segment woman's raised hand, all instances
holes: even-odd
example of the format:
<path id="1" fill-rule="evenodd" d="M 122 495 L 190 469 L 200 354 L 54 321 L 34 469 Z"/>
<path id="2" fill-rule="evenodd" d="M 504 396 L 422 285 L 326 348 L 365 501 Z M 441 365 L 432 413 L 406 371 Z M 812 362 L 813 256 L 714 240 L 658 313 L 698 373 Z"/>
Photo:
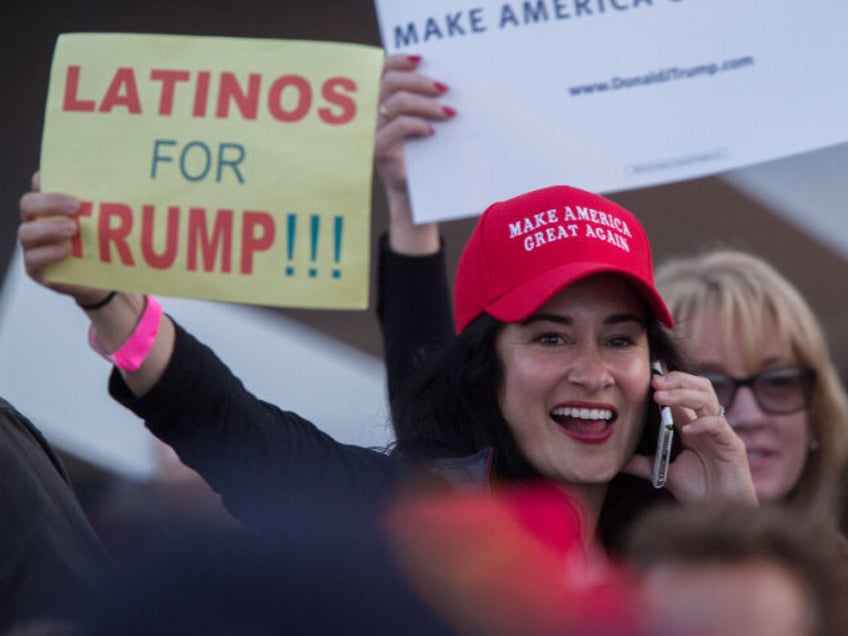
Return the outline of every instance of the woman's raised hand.
<path id="1" fill-rule="evenodd" d="M 672 407 L 676 431 L 682 441 L 683 450 L 669 465 L 667 487 L 678 500 L 684 502 L 703 500 L 730 499 L 758 503 L 744 443 L 732 429 L 726 419 L 710 382 L 705 378 L 681 372 L 672 372 L 662 376 L 653 377 L 654 399 L 659 405 Z M 652 458 L 636 455 L 625 468 L 625 472 L 648 479 L 651 475 Z"/>
<path id="2" fill-rule="evenodd" d="M 377 172 L 384 187 L 389 208 L 389 243 L 395 251 L 408 254 L 425 254 L 439 250 L 438 228 L 434 223 L 414 225 L 407 184 L 404 157 L 404 144 L 409 139 L 428 137 L 435 133 L 432 123 L 451 119 L 456 113 L 454 109 L 442 103 L 440 98 L 449 90 L 446 85 L 417 71 L 422 60 L 419 56 L 395 54 L 386 57 L 380 88 L 380 101 L 375 142 L 375 163 Z"/>
<path id="3" fill-rule="evenodd" d="M 45 278 L 45 272 L 49 266 L 63 260 L 71 253 L 70 239 L 79 233 L 78 223 L 72 216 L 78 211 L 80 204 L 79 200 L 72 196 L 58 193 L 40 193 L 40 175 L 37 171 L 32 177 L 32 190 L 20 198 L 20 211 L 21 223 L 18 230 L 18 240 L 23 252 L 23 259 L 26 272 L 35 281 L 55 291 L 72 296 L 77 302 L 85 305 L 95 303 L 105 297 L 108 292 L 99 289 L 83 286 L 48 282 Z"/>
<path id="4" fill-rule="evenodd" d="M 378 172 L 387 192 L 406 189 L 406 176 L 403 155 L 404 142 L 410 138 L 426 137 L 434 134 L 433 122 L 448 120 L 455 115 L 455 110 L 442 104 L 440 98 L 449 87 L 417 71 L 421 61 L 420 56 L 394 54 L 386 57 L 380 86 L 378 119 L 375 146 L 375 158 Z"/>

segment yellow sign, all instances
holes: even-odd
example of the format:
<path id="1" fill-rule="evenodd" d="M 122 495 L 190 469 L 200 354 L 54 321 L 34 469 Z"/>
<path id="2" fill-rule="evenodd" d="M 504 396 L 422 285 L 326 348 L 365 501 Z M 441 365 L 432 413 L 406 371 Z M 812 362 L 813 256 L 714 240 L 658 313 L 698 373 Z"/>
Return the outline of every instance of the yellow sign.
<path id="1" fill-rule="evenodd" d="M 72 255 L 50 271 L 49 280 L 168 295 L 293 307 L 332 308 L 366 308 L 368 295 L 372 154 L 382 50 L 371 46 L 319 42 L 129 34 L 64 34 L 58 39 L 52 65 L 41 153 L 42 190 L 72 194 L 84 201 L 77 216 L 81 232 L 71 243 Z"/>

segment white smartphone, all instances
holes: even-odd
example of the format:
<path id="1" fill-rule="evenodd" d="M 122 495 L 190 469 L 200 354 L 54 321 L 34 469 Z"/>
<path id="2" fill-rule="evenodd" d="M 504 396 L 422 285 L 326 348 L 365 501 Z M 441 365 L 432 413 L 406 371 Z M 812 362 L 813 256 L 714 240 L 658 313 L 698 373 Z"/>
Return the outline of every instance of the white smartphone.
<path id="1" fill-rule="evenodd" d="M 666 479 L 670 461 L 671 449 L 674 432 L 673 420 L 670 407 L 666 406 L 660 408 L 661 418 L 658 434 L 656 453 L 655 454 L 652 473 L 652 485 L 659 490 L 665 486 Z M 664 375 L 664 370 L 661 361 L 653 361 L 652 366 L 653 372 L 659 375 Z"/>

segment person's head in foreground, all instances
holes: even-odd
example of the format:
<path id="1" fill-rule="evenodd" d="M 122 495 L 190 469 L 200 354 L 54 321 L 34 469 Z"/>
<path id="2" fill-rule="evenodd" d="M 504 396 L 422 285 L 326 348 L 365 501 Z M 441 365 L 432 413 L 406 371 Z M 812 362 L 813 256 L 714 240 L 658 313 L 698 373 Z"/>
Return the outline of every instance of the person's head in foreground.
<path id="1" fill-rule="evenodd" d="M 657 283 L 677 322 L 676 330 L 690 349 L 700 371 L 711 379 L 731 425 L 745 443 L 759 501 L 786 503 L 799 512 L 834 515 L 838 472 L 848 453 L 848 401 L 830 357 L 821 325 L 798 290 L 765 260 L 743 252 L 723 249 L 667 262 L 657 269 Z"/>
<path id="2" fill-rule="evenodd" d="M 636 452 L 652 454 L 656 442 L 655 425 L 659 420 L 652 394 L 651 361 L 660 358 L 672 370 L 681 368 L 679 356 L 665 328 L 674 324 L 653 282 L 652 258 L 646 233 L 633 214 L 601 196 L 566 186 L 553 186 L 491 205 L 481 216 L 461 256 L 455 281 L 454 306 L 457 337 L 429 370 L 416 379 L 394 409 L 399 451 L 434 456 L 463 456 L 490 448 L 491 478 L 509 480 L 542 477 L 578 488 L 595 520 L 600 513 L 611 481 L 625 468 L 647 478 L 648 457 L 635 471 L 631 462 Z M 676 373 L 656 381 L 670 382 L 664 398 L 670 406 L 685 408 L 704 426 L 722 427 L 731 447 L 738 441 L 718 415 L 720 408 L 708 381 L 687 374 Z M 691 456 L 677 470 L 677 488 L 692 474 Z M 747 474 L 741 442 L 740 474 Z M 704 457 L 714 450 L 701 445 Z"/>
<path id="3" fill-rule="evenodd" d="M 785 508 L 703 503 L 695 506 L 658 507 L 648 512 L 635 524 L 626 544 L 625 555 L 636 568 L 648 607 L 662 629 L 703 636 L 834 636 L 847 633 L 845 605 L 847 556 L 844 541 L 832 527 L 815 519 L 800 517 Z"/>

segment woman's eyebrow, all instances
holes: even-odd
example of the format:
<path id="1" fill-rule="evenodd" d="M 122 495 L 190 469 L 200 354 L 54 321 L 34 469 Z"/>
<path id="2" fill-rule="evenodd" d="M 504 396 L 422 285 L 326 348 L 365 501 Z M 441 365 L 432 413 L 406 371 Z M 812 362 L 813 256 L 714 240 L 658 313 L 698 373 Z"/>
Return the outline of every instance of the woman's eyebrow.
<path id="1" fill-rule="evenodd" d="M 519 324 L 522 326 L 527 326 L 537 322 L 551 322 L 566 325 L 573 325 L 573 317 L 555 314 L 545 314 L 539 313 L 531 316 Z"/>
<path id="2" fill-rule="evenodd" d="M 645 318 L 641 315 L 630 313 L 621 313 L 619 314 L 612 314 L 604 320 L 604 324 L 616 324 L 626 322 L 635 322 L 645 327 L 646 322 Z"/>
<path id="3" fill-rule="evenodd" d="M 570 326 L 574 323 L 572 316 L 555 314 L 539 313 L 532 316 L 518 324 L 526 326 L 536 322 L 550 322 Z M 618 324 L 626 322 L 635 322 L 641 325 L 645 325 L 645 320 L 641 317 L 632 313 L 619 313 L 613 314 L 606 317 L 603 322 L 607 325 Z"/>

